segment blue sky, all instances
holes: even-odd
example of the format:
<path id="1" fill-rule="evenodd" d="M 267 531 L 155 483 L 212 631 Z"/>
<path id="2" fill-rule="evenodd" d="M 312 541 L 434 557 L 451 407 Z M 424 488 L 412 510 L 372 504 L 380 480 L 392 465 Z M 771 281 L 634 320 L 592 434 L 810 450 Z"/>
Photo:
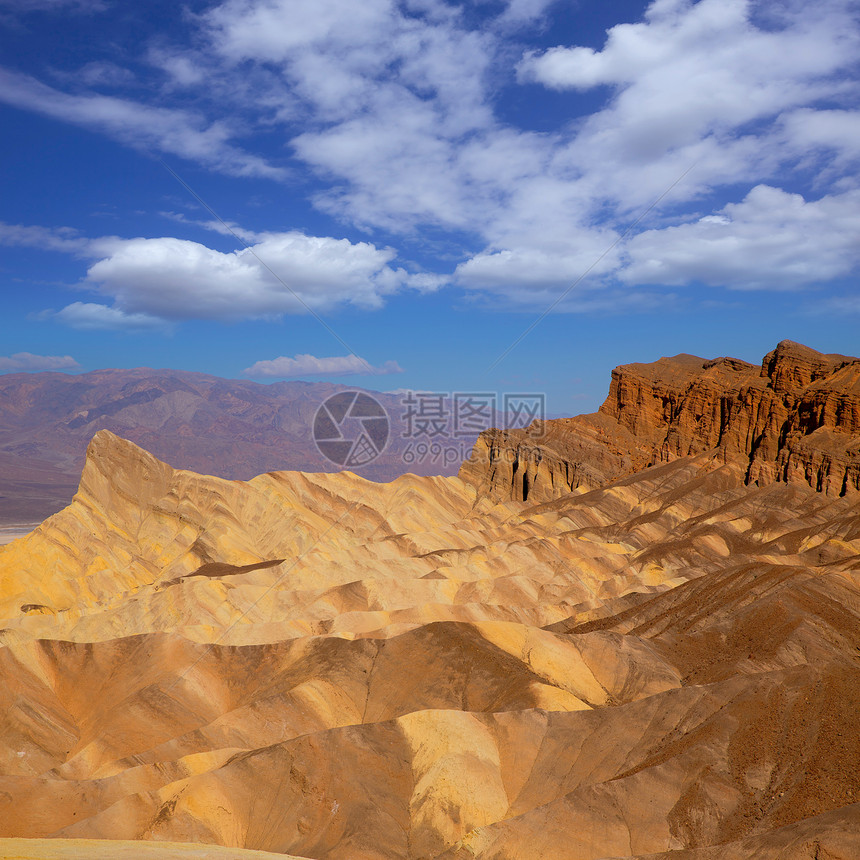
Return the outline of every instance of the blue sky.
<path id="1" fill-rule="evenodd" d="M 657 0 L 653 3 L 528 0 L 246 0 L 122 3 L 117 0 L 0 0 L 0 111 L 3 172 L 0 202 L 0 371 L 149 366 L 196 370 L 228 377 L 326 379 L 380 389 L 542 391 L 554 415 L 590 411 L 604 398 L 611 366 L 682 352 L 756 360 L 786 336 L 825 351 L 860 352 L 860 216 L 858 79 L 860 3 L 840 1 Z"/>

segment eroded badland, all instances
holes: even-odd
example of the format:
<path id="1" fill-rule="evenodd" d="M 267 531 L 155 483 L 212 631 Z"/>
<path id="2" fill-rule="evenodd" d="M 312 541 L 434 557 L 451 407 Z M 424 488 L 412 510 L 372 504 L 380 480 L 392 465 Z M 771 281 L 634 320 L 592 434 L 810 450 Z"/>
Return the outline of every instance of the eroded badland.
<path id="1" fill-rule="evenodd" d="M 178 470 L 105 430 L 93 437 L 73 503 L 0 551 L 0 848 L 4 857 L 257 857 L 268 851 L 319 860 L 621 858 L 857 858 L 860 848 L 860 361 L 783 342 L 758 367 L 731 359 L 707 361 L 689 356 L 618 368 L 601 412 L 522 431 L 484 433 L 458 477 L 404 477 L 379 485 L 353 475 L 274 472 L 240 483 Z"/>

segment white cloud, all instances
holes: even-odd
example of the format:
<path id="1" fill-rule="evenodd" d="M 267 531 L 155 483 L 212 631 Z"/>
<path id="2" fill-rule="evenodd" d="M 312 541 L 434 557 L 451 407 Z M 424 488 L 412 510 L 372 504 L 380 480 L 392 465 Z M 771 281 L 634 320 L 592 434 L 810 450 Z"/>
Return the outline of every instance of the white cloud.
<path id="1" fill-rule="evenodd" d="M 457 267 L 454 277 L 457 283 L 469 289 L 487 291 L 505 297 L 513 303 L 523 302 L 533 303 L 538 295 L 548 303 L 559 288 L 572 285 L 587 272 L 595 278 L 612 272 L 619 264 L 619 249 L 614 246 L 619 237 L 608 231 L 581 231 L 571 236 L 566 243 L 544 241 L 544 247 L 524 246 L 507 249 L 489 249 L 472 257 Z"/>
<path id="2" fill-rule="evenodd" d="M 117 309 L 125 313 L 144 314 L 168 320 L 195 319 L 229 320 L 270 317 L 313 310 L 325 311 L 346 303 L 368 309 L 381 308 L 385 297 L 408 285 L 414 277 L 389 264 L 397 254 L 391 249 L 380 249 L 369 243 L 289 232 L 266 234 L 248 249 L 224 253 L 192 241 L 170 238 L 109 239 L 93 241 L 91 250 L 105 255 L 88 269 L 86 281 L 104 295 L 111 296 Z M 420 276 L 415 279 L 417 288 L 427 288 Z"/>
<path id="3" fill-rule="evenodd" d="M 585 272 L 641 212 L 671 188 L 654 215 L 680 204 L 689 208 L 725 186 L 753 186 L 801 162 L 821 171 L 828 154 L 817 159 L 813 151 L 857 152 L 854 113 L 817 105 L 851 96 L 844 79 L 860 50 L 857 26 L 844 3 L 831 0 L 815 7 L 786 5 L 763 22 L 761 8 L 743 0 L 657 0 L 642 22 L 612 27 L 602 51 L 572 45 L 525 57 L 519 68 L 520 79 L 562 89 L 609 88 L 605 106 L 572 127 L 541 135 L 505 127 L 492 115 L 489 72 L 504 46 L 498 34 L 466 32 L 460 19 L 440 13 L 434 20 L 405 15 L 384 0 L 371 0 L 355 15 L 346 14 L 346 0 L 327 0 L 322 7 L 299 0 L 229 0 L 204 18 L 213 47 L 229 63 L 267 64 L 280 68 L 306 106 L 311 128 L 291 140 L 296 154 L 332 183 L 315 198 L 320 208 L 364 226 L 406 231 L 425 223 L 481 235 L 487 247 L 457 267 L 457 283 L 516 305 L 542 304 Z M 592 272 L 591 288 L 621 269 L 620 245 Z M 763 276 L 743 277 L 739 267 L 720 266 L 728 287 L 764 283 Z M 538 16 L 548 4 L 524 0 L 509 4 L 503 15 Z M 745 242 L 759 247 L 762 259 L 773 257 L 766 234 L 748 229 Z M 797 261 L 781 267 L 795 272 L 786 280 L 797 283 L 808 276 Z M 634 284 L 638 263 L 623 278 Z M 825 259 L 818 272 L 832 270 Z"/>
<path id="4" fill-rule="evenodd" d="M 785 145 L 791 147 L 800 158 L 817 154 L 822 151 L 830 153 L 841 162 L 849 162 L 860 157 L 860 110 L 832 110 L 822 109 L 816 110 L 804 108 L 786 113 L 782 119 L 785 137 Z"/>
<path id="5" fill-rule="evenodd" d="M 455 282 L 471 291 L 492 295 L 510 306 L 548 307 L 567 289 L 577 286 L 557 309 L 572 311 L 641 305 L 641 297 L 633 290 L 620 291 L 611 287 L 615 281 L 636 289 L 644 285 L 674 287 L 697 284 L 734 289 L 796 289 L 844 277 L 860 268 L 860 189 L 810 200 L 774 187 L 762 185 L 754 187 L 741 202 L 728 204 L 717 211 L 679 225 L 646 230 L 619 242 L 619 234 L 580 231 L 571 235 L 567 249 L 545 239 L 542 248 L 534 244 L 505 249 L 488 249 L 456 267 Z"/>
<path id="6" fill-rule="evenodd" d="M 620 273 L 623 280 L 632 284 L 654 284 L 680 286 L 698 282 L 714 286 L 755 289 L 790 289 L 824 282 L 848 275 L 859 267 L 858 240 L 860 236 L 860 190 L 827 196 L 815 201 L 806 201 L 801 195 L 762 185 L 754 188 L 741 203 L 729 204 L 714 216 L 703 217 L 695 222 L 641 233 L 628 242 L 625 248 L 629 261 Z"/>
<path id="7" fill-rule="evenodd" d="M 650 217 L 682 222 L 676 232 L 653 230 L 629 241 L 630 267 L 622 269 L 623 244 L 604 259 L 584 286 L 597 287 L 601 270 L 630 284 L 651 283 L 670 286 L 695 280 L 732 287 L 772 287 L 819 283 L 853 269 L 860 258 L 860 246 L 849 237 L 853 197 L 807 204 L 799 213 L 785 193 L 756 191 L 732 210 L 733 226 L 721 230 L 707 219 L 694 226 L 662 214 L 679 206 L 686 208 L 730 185 L 760 185 L 762 179 L 798 165 L 841 191 L 856 187 L 855 173 L 838 173 L 860 149 L 856 111 L 818 108 L 818 100 L 849 100 L 856 91 L 847 82 L 860 48 L 858 26 L 841 2 L 828 2 L 816 7 L 788 7 L 781 19 L 761 23 L 753 17 L 761 8 L 740 0 L 662 0 L 651 5 L 644 22 L 613 27 L 602 51 L 564 46 L 522 60 L 519 78 L 558 89 L 610 88 L 606 105 L 565 132 L 545 137 L 543 148 L 549 151 L 536 170 L 504 185 L 514 189 L 501 206 L 488 206 L 482 222 L 490 246 L 457 268 L 458 282 L 516 304 L 548 305 L 610 246 L 610 229 L 603 229 L 607 242 L 586 240 L 600 222 L 621 235 L 661 195 L 666 195 Z M 737 241 L 740 253 L 726 260 L 715 248 Z M 814 235 L 799 235 L 803 218 L 814 221 Z M 661 252 L 662 269 L 645 252 Z M 695 249 L 682 247 L 681 238 L 695 240 Z M 786 229 L 786 242 L 768 231 Z"/>
<path id="8" fill-rule="evenodd" d="M 245 375 L 255 378 L 294 378 L 308 376 L 380 375 L 402 373 L 403 371 L 396 361 L 388 361 L 376 368 L 354 354 L 337 357 L 318 357 L 308 354 L 300 354 L 293 358 L 281 357 L 271 360 L 261 360 L 243 371 Z"/>
<path id="9" fill-rule="evenodd" d="M 505 0 L 506 9 L 500 19 L 502 24 L 517 25 L 544 16 L 549 7 L 554 4 L 557 0 Z"/>
<path id="10" fill-rule="evenodd" d="M 163 46 L 151 47 L 147 57 L 151 64 L 165 72 L 177 87 L 193 87 L 204 83 L 207 78 L 207 67 L 195 57 L 167 49 Z"/>
<path id="11" fill-rule="evenodd" d="M 752 20 L 754 8 L 750 0 L 701 0 L 695 2 L 652 3 L 642 23 L 617 25 L 608 31 L 606 45 L 600 52 L 586 47 L 557 47 L 540 54 L 529 54 L 518 67 L 521 77 L 558 89 L 588 89 L 601 85 L 631 87 L 639 97 L 670 91 L 680 97 L 680 104 L 666 106 L 679 114 L 693 106 L 693 122 L 717 118 L 734 121 L 730 111 L 741 110 L 740 121 L 762 113 L 772 113 L 816 91 L 819 77 L 852 63 L 857 45 L 856 29 L 838 27 L 852 22 L 840 12 L 842 4 L 825 3 L 813 13 L 785 21 L 779 29 L 761 29 Z"/>
<path id="12" fill-rule="evenodd" d="M 423 221 L 465 227 L 477 210 L 465 176 L 455 165 L 457 149 L 471 135 L 495 124 L 486 95 L 486 81 L 493 54 L 491 35 L 458 27 L 458 9 L 434 0 L 420 4 L 423 16 L 384 0 L 368 0 L 358 5 L 349 0 L 228 0 L 204 16 L 212 50 L 230 64 L 276 65 L 289 85 L 289 98 L 300 99 L 304 131 L 290 141 L 299 157 L 327 178 L 344 179 L 348 182 L 317 196 L 320 207 L 363 225 L 382 225 L 402 232 Z M 279 93 L 266 93 L 267 108 L 276 110 Z M 285 107 L 291 116 L 296 108 L 289 102 Z"/>
<path id="13" fill-rule="evenodd" d="M 214 232 L 224 236 L 229 236 L 240 239 L 243 243 L 252 244 L 262 240 L 267 234 L 249 230 L 234 222 L 213 219 L 203 220 L 190 219 L 181 212 L 163 211 L 158 214 L 172 221 L 183 224 L 188 224 Z"/>
<path id="14" fill-rule="evenodd" d="M 73 76 L 60 75 L 61 78 L 70 77 L 74 80 L 79 81 L 90 87 L 104 86 L 111 88 L 118 88 L 135 83 L 135 74 L 128 69 L 109 61 L 92 61 L 85 65 Z"/>
<path id="15" fill-rule="evenodd" d="M 160 328 L 164 326 L 164 321 L 148 314 L 138 313 L 128 313 L 118 308 L 97 303 L 75 302 L 56 312 L 49 312 L 42 317 L 56 319 L 73 328 L 84 330 L 103 330 L 120 329 L 127 330 Z"/>
<path id="16" fill-rule="evenodd" d="M 372 0 L 359 4 L 344 0 L 317 0 L 313 3 L 301 0 L 228 0 L 207 13 L 205 17 L 215 46 L 226 57 L 239 62 L 247 58 L 274 62 L 283 61 L 292 53 L 320 43 L 334 43 L 348 46 L 367 42 L 368 35 L 374 32 L 388 33 L 394 13 L 391 3 L 386 0 Z M 377 58 L 367 57 L 369 63 L 380 62 Z"/>
<path id="17" fill-rule="evenodd" d="M 860 46 L 857 24 L 835 3 L 823 3 L 763 29 L 751 18 L 755 7 L 745 0 L 701 0 L 697 2 L 653 3 L 644 22 L 612 27 L 602 52 L 580 47 L 560 47 L 526 58 L 520 66 L 520 77 L 559 89 L 589 89 L 602 84 L 612 88 L 612 97 L 605 108 L 588 117 L 559 159 L 579 168 L 587 179 L 602 181 L 600 194 L 624 213 L 655 199 L 689 164 L 697 165 L 681 192 L 687 200 L 724 183 L 757 182 L 797 156 L 797 151 L 786 147 L 778 122 L 784 112 L 815 104 L 819 100 L 847 96 L 843 72 L 853 69 Z"/>
<path id="18" fill-rule="evenodd" d="M 258 233 L 216 221 L 190 222 L 181 215 L 161 213 L 181 223 L 191 223 L 222 234 L 233 235 L 253 244 L 232 252 L 221 252 L 198 242 L 170 237 L 126 239 L 112 236 L 90 239 L 69 228 L 0 224 L 0 244 L 66 252 L 93 260 L 81 285 L 111 300 L 111 304 L 77 301 L 58 311 L 46 311 L 43 316 L 82 329 L 147 328 L 174 321 L 200 319 L 229 321 L 328 311 L 347 304 L 367 310 L 381 308 L 388 296 L 406 288 L 425 293 L 440 289 L 447 281 L 446 277 L 424 272 L 409 272 L 392 264 L 397 255 L 394 249 L 329 237 L 310 236 L 300 232 Z"/>
<path id="19" fill-rule="evenodd" d="M 27 352 L 20 352 L 7 357 L 0 356 L 0 372 L 31 372 L 36 371 L 77 369 L 81 367 L 77 361 L 70 356 L 48 356 L 38 355 Z"/>
<path id="20" fill-rule="evenodd" d="M 209 122 L 202 116 L 186 110 L 147 106 L 130 100 L 100 95 L 71 95 L 50 87 L 28 76 L 0 69 L 0 101 L 22 109 L 34 111 L 57 119 L 101 131 L 130 146 L 161 151 L 199 162 L 215 170 L 238 176 L 255 176 L 279 179 L 286 175 L 284 170 L 238 148 L 230 142 L 236 136 L 229 123 L 222 121 Z"/>
<path id="21" fill-rule="evenodd" d="M 282 133 L 293 153 L 321 179 L 313 200 L 320 209 L 367 230 L 379 228 L 416 237 L 424 224 L 454 232 L 472 251 L 457 269 L 455 282 L 476 294 L 518 306 L 545 306 L 593 264 L 657 198 L 666 195 L 626 242 L 609 252 L 582 288 L 617 296 L 665 271 L 667 287 L 698 280 L 734 287 L 800 285 L 851 268 L 858 256 L 843 242 L 848 217 L 836 200 L 857 186 L 855 160 L 860 154 L 856 76 L 860 42 L 855 0 L 765 3 L 742 0 L 655 0 L 640 21 L 612 27 L 601 50 L 566 44 L 521 59 L 519 81 L 566 92 L 575 113 L 579 91 L 604 99 L 598 110 L 542 134 L 515 127 L 494 112 L 494 99 L 511 81 L 511 23 L 535 21 L 551 7 L 551 0 L 507 0 L 482 4 L 482 29 L 468 29 L 474 17 L 444 0 L 226 0 L 195 17 L 194 47 L 162 43 L 149 49 L 148 60 L 212 116 L 96 96 L 69 96 L 21 76 L 0 77 L 0 92 L 12 103 L 198 161 L 222 172 L 278 177 L 280 169 L 237 147 L 234 115 Z M 226 254 L 178 239 L 122 241 L 104 249 L 87 280 L 113 301 L 113 311 L 175 319 L 273 315 L 301 311 L 301 305 L 246 252 Z M 363 242 L 329 255 L 322 246 L 305 251 L 267 233 L 239 233 L 311 307 L 325 309 L 345 303 L 377 308 L 397 288 L 438 289 L 442 276 L 407 275 L 382 248 Z M 800 208 L 822 242 L 796 242 L 793 249 L 768 233 L 767 224 L 795 236 L 800 216 L 779 188 L 791 174 L 817 190 Z M 716 256 L 732 237 L 751 272 Z M 687 261 L 679 237 L 689 240 L 713 266 Z M 306 278 L 300 257 L 313 257 L 314 276 Z M 692 223 L 690 212 L 713 210 L 710 217 Z M 729 193 L 736 209 L 721 209 Z M 771 261 L 773 275 L 755 260 Z M 223 225 L 202 224 L 223 233 Z"/>
<path id="22" fill-rule="evenodd" d="M 48 228 L 40 226 L 17 225 L 0 222 L 0 243 L 8 246 L 27 247 L 71 253 L 85 252 L 89 245 L 90 240 L 80 235 L 76 229 L 64 227 L 56 228 Z"/>

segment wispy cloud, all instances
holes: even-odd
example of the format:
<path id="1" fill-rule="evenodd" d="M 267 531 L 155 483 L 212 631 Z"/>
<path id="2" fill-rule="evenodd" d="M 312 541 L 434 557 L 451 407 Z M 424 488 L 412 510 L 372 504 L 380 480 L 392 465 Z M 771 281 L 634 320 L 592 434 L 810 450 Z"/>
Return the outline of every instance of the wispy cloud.
<path id="1" fill-rule="evenodd" d="M 79 363 L 69 355 L 61 356 L 49 356 L 33 354 L 28 352 L 21 352 L 8 356 L 0 356 L 0 372 L 4 373 L 15 372 L 28 372 L 52 370 L 68 370 L 81 368 Z"/>
<path id="2" fill-rule="evenodd" d="M 654 212 L 683 227 L 690 211 L 724 190 L 778 179 L 785 169 L 801 163 L 825 176 L 836 159 L 857 157 L 856 113 L 832 106 L 853 99 L 846 77 L 855 74 L 860 32 L 846 2 L 830 0 L 815 8 L 788 3 L 762 21 L 762 9 L 744 0 L 656 0 L 641 21 L 612 27 L 601 50 L 569 45 L 525 56 L 517 69 L 520 83 L 562 90 L 608 89 L 604 105 L 574 126 L 541 136 L 505 125 L 493 111 L 493 69 L 506 44 L 498 31 L 468 31 L 459 17 L 445 14 L 444 4 L 428 3 L 426 16 L 407 16 L 383 0 L 369 0 L 358 15 L 345 14 L 345 0 L 327 0 L 322 6 L 302 0 L 227 0 L 203 16 L 205 36 L 224 63 L 280 67 L 313 122 L 290 141 L 297 155 L 333 184 L 315 196 L 320 208 L 362 225 L 409 232 L 421 224 L 477 233 L 487 245 L 458 269 L 459 284 L 518 305 L 540 304 L 547 291 L 563 289 L 588 267 L 635 218 L 695 165 Z M 622 246 L 592 273 L 591 287 L 619 278 L 631 285 L 642 266 L 625 266 Z M 533 18 L 544 13 L 546 2 L 510 2 L 503 15 Z M 759 283 L 723 265 L 726 287 Z M 747 243 L 771 258 L 764 236 L 747 231 Z M 819 207 L 833 231 L 841 233 L 834 211 Z"/>
<path id="3" fill-rule="evenodd" d="M 860 156 L 856 58 L 860 53 L 860 29 L 851 0 L 762 4 L 741 0 L 654 0 L 640 20 L 612 27 L 601 49 L 572 44 L 525 54 L 512 70 L 511 22 L 527 28 L 550 10 L 550 0 L 509 0 L 485 6 L 482 26 L 444 0 L 405 4 L 374 0 L 223 0 L 192 19 L 193 42 L 151 44 L 144 57 L 168 82 L 161 94 L 181 91 L 195 109 L 155 106 L 97 94 L 69 95 L 15 72 L 0 72 L 0 100 L 101 131 L 131 145 L 176 154 L 223 173 L 281 179 L 285 169 L 240 146 L 235 116 L 277 135 L 318 180 L 308 192 L 317 208 L 363 230 L 414 237 L 428 224 L 469 250 L 456 269 L 455 284 L 504 306 L 541 308 L 577 279 L 659 198 L 656 208 L 592 270 L 580 290 L 628 291 L 654 283 L 673 288 L 692 281 L 742 289 L 808 285 L 852 270 L 860 258 L 845 240 Z M 183 319 L 196 312 L 210 319 L 231 319 L 239 305 L 248 317 L 297 312 L 297 302 L 246 253 L 226 254 L 176 239 L 125 240 L 105 252 L 87 277 L 120 311 Z M 346 303 L 377 308 L 397 288 L 438 288 L 444 278 L 408 275 L 395 265 L 393 253 L 370 242 L 345 245 L 235 228 L 310 307 L 324 309 Z M 496 95 L 506 87 L 587 95 L 590 113 L 541 134 L 518 126 L 505 116 Z M 769 227 L 797 236 L 804 217 L 810 222 L 806 241 L 780 243 L 767 233 Z M 799 211 L 787 182 L 802 173 L 807 187 Z M 701 252 L 702 265 L 684 262 L 683 240 Z M 739 243 L 734 265 L 718 252 L 730 240 Z M 187 301 L 174 295 L 180 271 L 187 280 Z M 302 255 L 315 258 L 313 277 L 303 275 Z M 222 233 L 233 231 L 213 221 L 198 225 Z M 89 79 L 95 88 L 103 69 L 94 65 Z"/>
<path id="4" fill-rule="evenodd" d="M 70 253 L 85 253 L 90 245 L 90 240 L 82 236 L 76 229 L 64 227 L 54 228 L 48 228 L 36 225 L 17 225 L 0 222 L 0 244 L 16 247 L 26 247 Z"/>
<path id="5" fill-rule="evenodd" d="M 77 301 L 57 311 L 47 311 L 40 316 L 45 319 L 54 319 L 72 328 L 83 330 L 147 330 L 164 328 L 165 321 L 155 316 L 144 313 L 130 313 L 118 308 L 97 303 Z"/>
<path id="6" fill-rule="evenodd" d="M 284 169 L 270 164 L 264 159 L 244 151 L 230 142 L 236 135 L 229 122 L 223 120 L 209 121 L 201 114 L 187 110 L 148 106 L 126 99 L 95 94 L 78 95 L 66 93 L 46 85 L 27 75 L 0 69 L 0 101 L 25 110 L 34 111 L 57 119 L 103 132 L 127 145 L 179 156 L 231 175 L 283 179 L 287 173 Z"/>
<path id="7" fill-rule="evenodd" d="M 336 357 L 318 357 L 308 354 L 300 354 L 293 357 L 280 357 L 270 360 L 261 360 L 242 372 L 251 378 L 295 378 L 309 376 L 389 375 L 404 372 L 396 361 L 388 361 L 380 366 L 373 366 L 354 354 Z"/>

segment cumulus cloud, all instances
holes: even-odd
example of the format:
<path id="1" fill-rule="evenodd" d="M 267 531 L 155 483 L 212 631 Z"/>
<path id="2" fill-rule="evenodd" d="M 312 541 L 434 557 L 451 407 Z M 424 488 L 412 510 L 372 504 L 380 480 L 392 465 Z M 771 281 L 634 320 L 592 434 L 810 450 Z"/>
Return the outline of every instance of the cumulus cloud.
<path id="1" fill-rule="evenodd" d="M 309 376 L 383 375 L 402 373 L 403 371 L 396 361 L 388 361 L 376 368 L 355 354 L 336 357 L 318 357 L 308 354 L 300 354 L 293 357 L 280 357 L 270 360 L 261 360 L 243 371 L 245 375 L 255 378 L 295 378 Z"/>
<path id="2" fill-rule="evenodd" d="M 274 317 L 287 313 L 328 310 L 346 303 L 370 310 L 383 306 L 385 297 L 410 284 L 414 277 L 390 264 L 397 252 L 389 248 L 381 249 L 369 243 L 289 232 L 266 234 L 251 247 L 226 254 L 196 242 L 174 238 L 105 239 L 91 243 L 93 251 L 105 255 L 87 271 L 86 282 L 101 293 L 111 297 L 117 310 L 127 314 L 142 314 L 168 320 L 197 319 L 223 320 Z M 423 289 L 425 282 L 419 277 L 415 285 Z"/>
<path id="3" fill-rule="evenodd" d="M 67 370 L 80 368 L 79 363 L 69 355 L 61 356 L 47 356 L 34 354 L 27 352 L 21 352 L 5 357 L 0 355 L 0 372 L 6 373 L 11 372 L 28 372 L 52 370 Z"/>
<path id="4" fill-rule="evenodd" d="M 744 289 L 791 289 L 844 277 L 859 268 L 858 239 L 860 235 L 860 190 L 827 196 L 815 201 L 806 201 L 801 195 L 762 185 L 754 188 L 741 203 L 727 205 L 716 213 L 686 224 L 641 232 L 626 245 L 627 263 L 619 275 L 628 283 L 679 286 L 695 283 Z"/>
<path id="5" fill-rule="evenodd" d="M 201 163 L 215 170 L 238 176 L 253 176 L 281 179 L 286 175 L 283 169 L 269 164 L 266 160 L 242 150 L 230 142 L 236 134 L 227 121 L 210 122 L 202 115 L 186 110 L 147 106 L 127 99 L 95 94 L 81 95 L 68 94 L 48 86 L 29 76 L 0 69 L 0 101 L 22 109 L 34 111 L 56 119 L 99 130 L 128 145 L 172 154 Z"/>
<path id="6" fill-rule="evenodd" d="M 383 306 L 387 297 L 406 288 L 424 293 L 435 291 L 447 283 L 447 278 L 427 272 L 410 272 L 393 264 L 398 252 L 368 243 L 308 235 L 300 232 L 258 233 L 233 225 L 228 229 L 220 221 L 188 222 L 184 217 L 163 213 L 174 220 L 237 236 L 254 243 L 233 252 L 218 251 L 198 242 L 170 237 L 125 239 L 113 236 L 91 239 L 69 228 L 50 228 L 0 223 L 0 244 L 66 252 L 92 261 L 81 284 L 112 303 L 76 301 L 59 311 L 47 311 L 42 315 L 81 329 L 146 328 L 162 326 L 166 322 L 196 319 L 231 321 L 326 311 L 345 305 L 372 310 Z"/>

